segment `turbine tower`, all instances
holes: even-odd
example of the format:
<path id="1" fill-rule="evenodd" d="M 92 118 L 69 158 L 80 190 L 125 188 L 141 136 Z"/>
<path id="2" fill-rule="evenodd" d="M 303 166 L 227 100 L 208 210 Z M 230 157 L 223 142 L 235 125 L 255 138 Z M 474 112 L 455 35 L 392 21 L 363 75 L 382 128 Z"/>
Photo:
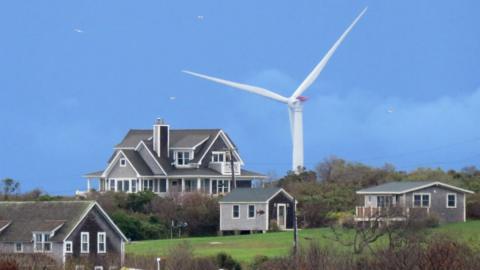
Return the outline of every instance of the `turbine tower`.
<path id="1" fill-rule="evenodd" d="M 198 77 L 235 88 L 263 96 L 285 104 L 288 106 L 293 149 L 292 152 L 292 170 L 297 173 L 300 173 L 304 167 L 304 155 L 303 132 L 303 103 L 307 100 L 302 95 L 313 83 L 317 78 L 341 43 L 364 14 L 368 8 L 365 8 L 356 18 L 329 50 L 321 60 L 293 93 L 290 97 L 285 97 L 267 89 L 259 87 L 231 81 L 205 75 L 190 71 L 184 70 L 183 72 Z"/>

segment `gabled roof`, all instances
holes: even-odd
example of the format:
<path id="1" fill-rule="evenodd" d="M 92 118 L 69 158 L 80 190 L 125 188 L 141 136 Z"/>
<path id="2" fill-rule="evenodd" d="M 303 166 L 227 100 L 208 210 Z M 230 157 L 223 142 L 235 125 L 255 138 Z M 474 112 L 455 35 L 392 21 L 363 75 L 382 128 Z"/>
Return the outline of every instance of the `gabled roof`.
<path id="1" fill-rule="evenodd" d="M 372 187 L 359 190 L 355 193 L 360 194 L 402 194 L 421 189 L 427 188 L 433 186 L 440 186 L 461 192 L 468 193 L 473 193 L 473 191 L 468 190 L 453 186 L 437 181 L 403 181 L 399 182 L 391 182 Z"/>
<path id="2" fill-rule="evenodd" d="M 85 178 L 99 178 L 107 176 L 118 159 L 120 154 L 124 155 L 139 177 L 140 176 L 158 176 L 158 168 L 163 172 L 161 175 L 174 176 L 194 175 L 217 176 L 225 176 L 211 169 L 205 168 L 177 168 L 172 164 L 174 161 L 173 156 L 163 156 L 159 157 L 153 149 L 153 129 L 131 129 L 126 135 L 120 143 L 115 146 L 115 151 L 109 160 L 107 168 L 103 171 L 92 172 L 84 175 Z M 190 161 L 195 167 L 198 163 L 200 167 L 206 167 L 202 163 L 211 148 L 217 140 L 222 140 L 230 147 L 236 147 L 227 134 L 220 129 L 169 129 L 169 142 L 170 148 L 183 149 L 193 149 L 194 153 L 193 159 Z M 266 176 L 252 171 L 242 170 L 240 178 L 250 177 L 257 178 L 266 178 Z M 146 161 L 139 152 L 141 148 L 145 146 L 156 165 L 148 158 Z M 243 161 L 236 151 L 234 153 L 238 161 L 243 165 Z"/>
<path id="3" fill-rule="evenodd" d="M 288 197 L 293 200 L 293 198 L 286 191 L 281 188 L 275 187 L 269 188 L 238 188 L 233 190 L 228 194 L 220 200 L 220 203 L 252 203 L 256 202 L 257 203 L 265 203 L 275 196 L 279 193 L 282 192 Z"/>
<path id="4" fill-rule="evenodd" d="M 126 240 L 123 234 L 96 202 L 92 201 L 63 201 L 33 202 L 0 202 L 0 220 L 8 220 L 11 224 L 0 232 L 0 242 L 12 242 L 19 241 L 28 242 L 32 241 L 32 232 L 55 232 L 55 236 L 51 237 L 51 241 L 63 241 L 96 205 L 100 211 L 122 237 Z"/>

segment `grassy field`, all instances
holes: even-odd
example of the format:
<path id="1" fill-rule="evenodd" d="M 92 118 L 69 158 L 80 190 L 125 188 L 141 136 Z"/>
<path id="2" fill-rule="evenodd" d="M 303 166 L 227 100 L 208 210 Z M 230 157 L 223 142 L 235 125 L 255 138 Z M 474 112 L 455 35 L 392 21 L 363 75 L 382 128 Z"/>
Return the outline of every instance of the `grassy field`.
<path id="1" fill-rule="evenodd" d="M 127 252 L 140 255 L 151 255 L 164 256 L 170 248 L 182 242 L 187 241 L 194 249 L 195 255 L 200 256 L 206 256 L 215 255 L 219 252 L 224 251 L 243 263 L 251 261 L 257 255 L 265 255 L 271 257 L 284 255 L 288 253 L 292 246 L 293 232 L 279 232 L 275 233 L 214 237 L 202 237 L 167 240 L 157 240 L 133 242 L 127 245 Z M 434 232 L 442 232 L 447 233 L 453 237 L 469 243 L 480 251 L 480 221 L 470 221 L 465 223 L 459 223 L 444 225 L 438 228 L 430 229 Z M 333 234 L 329 228 L 321 228 L 317 229 L 307 229 L 299 231 L 299 238 L 302 246 L 311 241 L 317 241 L 322 245 L 337 248 L 345 249 L 347 247 L 342 246 L 337 242 L 332 240 Z"/>

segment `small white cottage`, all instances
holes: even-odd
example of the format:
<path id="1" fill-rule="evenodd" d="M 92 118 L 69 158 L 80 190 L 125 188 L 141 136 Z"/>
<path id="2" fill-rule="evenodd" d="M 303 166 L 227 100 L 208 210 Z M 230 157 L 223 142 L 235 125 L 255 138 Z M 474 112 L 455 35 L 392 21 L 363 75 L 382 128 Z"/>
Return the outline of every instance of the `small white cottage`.
<path id="1" fill-rule="evenodd" d="M 238 188 L 229 193 L 219 201 L 220 207 L 220 231 L 224 232 L 227 231 L 260 231 L 264 232 L 268 231 L 274 222 L 282 230 L 293 229 L 295 202 L 293 197 L 281 188 Z"/>

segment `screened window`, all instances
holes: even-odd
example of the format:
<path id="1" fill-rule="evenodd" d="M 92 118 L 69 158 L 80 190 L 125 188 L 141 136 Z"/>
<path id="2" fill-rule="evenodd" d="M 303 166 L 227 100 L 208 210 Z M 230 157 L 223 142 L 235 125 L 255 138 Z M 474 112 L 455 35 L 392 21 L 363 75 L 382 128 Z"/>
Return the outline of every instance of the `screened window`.
<path id="1" fill-rule="evenodd" d="M 97 237 L 97 252 L 100 253 L 105 253 L 106 251 L 106 233 L 104 232 L 98 232 Z"/>
<path id="2" fill-rule="evenodd" d="M 456 194 L 447 194 L 447 207 L 450 208 L 456 208 L 457 201 L 457 197 Z"/>
<path id="3" fill-rule="evenodd" d="M 187 165 L 189 163 L 190 159 L 190 152 L 177 152 L 177 165 Z"/>
<path id="4" fill-rule="evenodd" d="M 255 218 L 256 214 L 255 207 L 255 205 L 249 205 L 248 208 L 248 218 Z"/>
<path id="5" fill-rule="evenodd" d="M 124 182 L 123 180 L 124 187 L 123 191 L 125 192 L 129 192 L 130 190 L 130 182 L 129 180 L 125 180 Z"/>
<path id="6" fill-rule="evenodd" d="M 89 253 L 89 232 L 81 232 L 81 253 Z"/>
<path id="7" fill-rule="evenodd" d="M 232 218 L 237 219 L 240 217 L 240 212 L 239 205 L 233 205 L 233 209 Z"/>
<path id="8" fill-rule="evenodd" d="M 392 197 L 390 196 L 377 196 L 377 207 L 391 207 L 392 205 Z"/>
<path id="9" fill-rule="evenodd" d="M 185 182 L 185 192 L 191 192 L 195 190 L 195 188 L 196 180 L 188 179 L 184 180 Z"/>
<path id="10" fill-rule="evenodd" d="M 121 158 L 119 162 L 120 162 L 120 167 L 126 167 L 126 159 L 125 158 Z"/>

